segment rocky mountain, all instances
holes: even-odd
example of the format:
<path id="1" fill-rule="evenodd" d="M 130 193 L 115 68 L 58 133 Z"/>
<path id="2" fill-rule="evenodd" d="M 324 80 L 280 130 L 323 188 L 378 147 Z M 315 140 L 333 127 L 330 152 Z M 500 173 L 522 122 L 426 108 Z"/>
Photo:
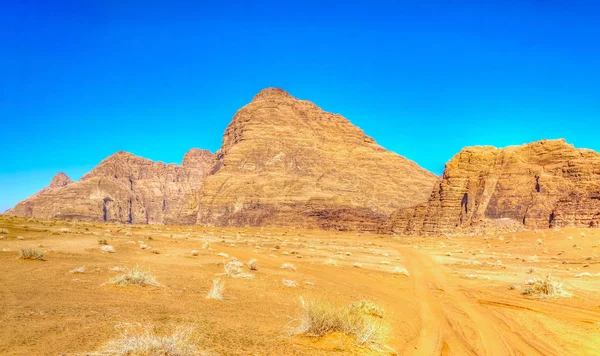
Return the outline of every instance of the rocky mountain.
<path id="1" fill-rule="evenodd" d="M 193 149 L 185 154 L 182 165 L 168 164 L 153 161 L 124 152 L 119 152 L 105 159 L 96 167 L 75 183 L 62 173 L 53 178 L 50 185 L 5 213 L 14 215 L 29 216 L 48 219 L 56 218 L 86 221 L 104 221 L 143 224 L 164 223 L 168 224 L 183 223 L 191 223 L 195 222 L 198 205 L 196 197 L 208 169 L 213 163 L 213 153 L 203 150 Z"/>
<path id="2" fill-rule="evenodd" d="M 600 225 L 600 153 L 585 149 L 577 149 L 562 140 L 544 140 L 522 146 L 499 149 L 492 147 L 475 147 L 465 148 L 447 163 L 443 176 L 435 185 L 428 202 L 395 211 L 386 225 L 386 229 L 403 234 L 435 235 L 465 231 L 483 226 L 501 230 L 514 227 L 539 228 L 570 226 L 585 227 L 595 227 Z"/>
<path id="3" fill-rule="evenodd" d="M 238 111 L 224 133 L 222 148 L 214 155 L 207 151 L 191 150 L 185 156 L 180 166 L 155 162 L 123 152 L 110 156 L 76 183 L 63 176 L 56 177 L 50 186 L 17 205 L 6 213 L 15 215 L 97 221 L 116 221 L 128 223 L 198 224 L 228 226 L 260 226 L 269 225 L 361 230 L 376 230 L 394 210 L 426 201 L 437 178 L 411 161 L 383 148 L 342 116 L 325 112 L 311 102 L 296 99 L 281 89 L 268 88 L 258 93 L 250 103 Z"/>
<path id="4" fill-rule="evenodd" d="M 410 206 L 426 200 L 437 178 L 411 161 L 381 147 L 370 137 L 366 136 L 362 130 L 340 115 L 326 112 L 311 102 L 297 99 L 281 89 L 269 88 L 258 93 L 251 102 L 237 112 L 225 132 L 221 149 L 216 154 L 216 161 L 201 190 L 197 224 L 229 226 L 260 225 L 278 225 L 335 229 L 375 230 L 396 209 Z"/>

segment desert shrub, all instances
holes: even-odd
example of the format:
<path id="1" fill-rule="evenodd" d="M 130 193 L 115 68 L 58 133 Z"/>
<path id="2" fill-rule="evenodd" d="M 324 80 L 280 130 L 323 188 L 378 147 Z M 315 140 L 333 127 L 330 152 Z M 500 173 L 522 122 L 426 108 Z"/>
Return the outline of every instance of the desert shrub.
<path id="1" fill-rule="evenodd" d="M 256 259 L 252 259 L 248 262 L 248 266 L 250 270 L 256 271 L 258 267 L 258 263 Z"/>
<path id="2" fill-rule="evenodd" d="M 356 302 L 352 303 L 349 307 L 352 312 L 356 312 L 380 318 L 383 318 L 384 314 L 384 309 L 380 307 L 374 303 L 368 300 L 363 300 Z"/>
<path id="3" fill-rule="evenodd" d="M 298 285 L 298 283 L 296 281 L 283 279 L 282 282 L 284 286 L 289 287 L 297 287 Z"/>
<path id="4" fill-rule="evenodd" d="M 360 268 L 362 268 L 363 265 L 361 263 L 357 262 L 355 262 L 354 264 L 353 262 L 353 267 Z"/>
<path id="5" fill-rule="evenodd" d="M 0 233 L 5 234 L 9 234 L 9 230 L 5 228 L 0 228 Z"/>
<path id="6" fill-rule="evenodd" d="M 83 274 L 85 271 L 85 266 L 80 266 L 82 267 L 79 267 L 69 271 L 69 273 L 79 274 Z"/>
<path id="7" fill-rule="evenodd" d="M 69 233 L 72 231 L 68 228 L 61 228 L 59 231 L 62 233 Z"/>
<path id="8" fill-rule="evenodd" d="M 125 273 L 117 277 L 110 280 L 107 284 L 112 284 L 120 286 L 127 286 L 131 285 L 144 286 L 152 286 L 159 287 L 161 286 L 152 275 L 149 271 L 143 269 L 137 266 L 132 269 L 126 269 Z"/>
<path id="9" fill-rule="evenodd" d="M 198 250 L 192 250 L 191 253 L 192 256 L 198 256 L 199 254 Z"/>
<path id="10" fill-rule="evenodd" d="M 224 258 L 228 258 L 229 256 L 228 254 L 223 252 L 220 252 L 216 255 Z"/>
<path id="11" fill-rule="evenodd" d="M 396 266 L 393 270 L 392 272 L 395 274 L 403 275 L 405 276 L 409 276 L 409 273 L 406 268 L 398 266 Z"/>
<path id="12" fill-rule="evenodd" d="M 105 239 L 99 239 L 98 242 L 99 245 L 108 245 L 108 241 Z"/>
<path id="13" fill-rule="evenodd" d="M 202 247 L 204 249 L 208 249 L 210 248 L 210 244 L 209 242 L 205 242 Z"/>
<path id="14" fill-rule="evenodd" d="M 213 284 L 206 298 L 208 299 L 212 299 L 223 300 L 224 282 L 222 282 L 218 279 L 214 279 L 216 280 L 213 280 Z"/>
<path id="15" fill-rule="evenodd" d="M 527 282 L 528 286 L 527 288 L 523 290 L 523 294 L 537 298 L 554 298 L 566 295 L 562 288 L 563 287 L 563 283 L 552 279 L 548 274 L 545 278 L 535 278 Z"/>
<path id="16" fill-rule="evenodd" d="M 336 260 L 332 258 L 328 258 L 324 263 L 324 264 L 333 266 L 337 266 L 338 264 Z"/>
<path id="17" fill-rule="evenodd" d="M 194 329 L 191 327 L 176 327 L 171 330 L 161 332 L 155 327 L 130 326 L 122 331 L 120 336 L 116 339 L 109 341 L 101 350 L 97 355 L 115 355 L 119 356 L 146 355 L 156 356 L 160 355 L 179 356 L 189 356 L 201 354 L 197 348 L 198 340 L 194 336 Z"/>
<path id="18" fill-rule="evenodd" d="M 44 254 L 34 249 L 22 249 L 20 250 L 19 259 L 32 260 L 41 260 L 41 261 L 45 260 L 44 258 Z"/>
<path id="19" fill-rule="evenodd" d="M 247 273 L 244 272 L 242 268 L 243 264 L 241 262 L 234 258 L 233 258 L 224 264 L 225 274 L 226 275 L 233 278 L 252 278 L 255 276 L 254 275 Z"/>
<path id="20" fill-rule="evenodd" d="M 284 269 L 288 269 L 294 271 L 296 271 L 296 267 L 293 264 L 289 263 L 284 263 L 281 268 Z"/>
<path id="21" fill-rule="evenodd" d="M 378 317 L 375 317 L 364 312 L 364 310 L 352 305 L 344 306 L 336 305 L 314 300 L 308 301 L 301 299 L 302 313 L 300 320 L 300 324 L 294 331 L 294 333 L 314 337 L 322 337 L 335 332 L 343 333 L 354 337 L 357 345 L 369 347 L 376 350 L 383 350 L 388 348 L 384 345 L 389 333 L 389 326 Z"/>
<path id="22" fill-rule="evenodd" d="M 114 253 L 116 252 L 113 246 L 109 245 L 103 245 L 99 248 L 104 252 L 110 253 Z"/>

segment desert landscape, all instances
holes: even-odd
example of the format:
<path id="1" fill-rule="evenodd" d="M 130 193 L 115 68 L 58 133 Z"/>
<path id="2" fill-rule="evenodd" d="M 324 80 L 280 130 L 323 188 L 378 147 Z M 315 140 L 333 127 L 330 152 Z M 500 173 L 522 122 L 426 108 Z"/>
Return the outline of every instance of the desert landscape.
<path id="1" fill-rule="evenodd" d="M 600 143 L 597 132 L 599 120 L 600 2 L 514 1 L 151 1 L 28 1 L 9 1 L 0 5 L 0 251 L 0 355 L 31 356 L 300 356 L 385 355 L 436 356 L 600 356 Z"/>
<path id="2" fill-rule="evenodd" d="M 558 228 L 484 236 L 431 238 L 279 228 L 218 228 L 73 222 L 2 216 L 1 271 L 0 354 L 78 355 L 131 354 L 315 355 L 325 354 L 480 355 L 597 355 L 600 351 L 599 271 L 597 254 L 600 232 L 594 229 Z M 308 303 L 335 308 L 364 305 L 366 326 L 355 321 L 358 333 L 324 327 L 324 335 L 310 328 L 311 315 L 306 313 Z M 135 348 L 123 340 L 150 335 L 154 338 L 172 338 L 172 352 L 151 349 L 128 353 Z M 548 278 L 554 285 L 550 295 L 536 288 Z M 223 287 L 212 300 L 207 298 L 216 279 Z M 135 271 L 149 273 L 142 278 L 125 280 L 121 277 Z"/>
<path id="3" fill-rule="evenodd" d="M 266 88 L 236 114 L 224 133 L 222 148 L 214 154 L 206 150 L 190 149 L 179 165 L 156 162 L 122 151 L 110 156 L 76 182 L 59 172 L 48 186 L 0 215 L 1 307 L 0 353 L 20 355 L 311 355 L 324 354 L 475 355 L 597 355 L 600 351 L 600 305 L 598 245 L 600 241 L 600 153 L 571 146 L 564 140 L 546 140 L 500 149 L 487 146 L 465 148 L 447 163 L 441 178 L 383 147 L 342 116 L 326 112 L 310 102 L 297 99 L 281 89 Z"/>

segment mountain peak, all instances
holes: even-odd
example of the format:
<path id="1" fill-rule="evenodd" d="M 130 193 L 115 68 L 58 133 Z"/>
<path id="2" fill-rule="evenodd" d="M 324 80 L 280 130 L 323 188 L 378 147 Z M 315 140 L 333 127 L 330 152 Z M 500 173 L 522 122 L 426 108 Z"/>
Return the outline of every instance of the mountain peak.
<path id="1" fill-rule="evenodd" d="M 290 99 L 294 99 L 294 97 L 284 90 L 279 88 L 269 87 L 271 88 L 266 88 L 262 90 L 257 94 L 255 96 L 253 100 L 253 101 L 262 100 L 286 98 Z"/>
<path id="2" fill-rule="evenodd" d="M 49 188 L 57 188 L 65 186 L 73 182 L 73 180 L 68 177 L 65 173 L 61 172 L 60 172 L 53 177 L 50 183 Z"/>

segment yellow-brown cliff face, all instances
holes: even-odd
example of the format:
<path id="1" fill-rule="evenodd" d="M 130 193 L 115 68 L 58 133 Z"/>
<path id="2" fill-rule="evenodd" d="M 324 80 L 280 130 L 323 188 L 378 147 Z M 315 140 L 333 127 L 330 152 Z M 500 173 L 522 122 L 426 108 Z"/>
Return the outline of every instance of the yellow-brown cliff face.
<path id="1" fill-rule="evenodd" d="M 463 149 L 446 166 L 442 179 L 435 185 L 428 202 L 396 211 L 388 221 L 386 228 L 401 234 L 435 235 L 465 231 L 483 224 L 492 225 L 500 230 L 507 225 L 534 228 L 560 227 L 564 226 L 595 227 L 600 226 L 600 154 L 591 150 L 577 149 L 562 140 L 545 140 L 521 146 L 498 149 L 491 147 L 472 147 Z"/>

